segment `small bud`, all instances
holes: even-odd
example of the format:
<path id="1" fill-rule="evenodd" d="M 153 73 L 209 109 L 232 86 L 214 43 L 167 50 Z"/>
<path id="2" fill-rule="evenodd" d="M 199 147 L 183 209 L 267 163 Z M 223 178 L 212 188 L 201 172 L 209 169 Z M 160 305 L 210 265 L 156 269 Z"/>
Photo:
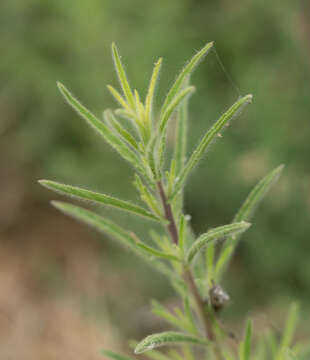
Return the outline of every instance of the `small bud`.
<path id="1" fill-rule="evenodd" d="M 209 293 L 210 303 L 213 309 L 217 312 L 223 309 L 230 299 L 229 295 L 224 291 L 220 285 L 215 285 L 215 283 L 209 291 Z"/>

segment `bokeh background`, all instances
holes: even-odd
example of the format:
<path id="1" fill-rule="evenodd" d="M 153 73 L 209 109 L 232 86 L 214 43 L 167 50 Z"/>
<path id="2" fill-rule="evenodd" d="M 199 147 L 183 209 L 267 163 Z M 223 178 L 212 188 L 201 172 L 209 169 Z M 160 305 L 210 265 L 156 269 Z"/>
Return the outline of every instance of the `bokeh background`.
<path id="1" fill-rule="evenodd" d="M 110 52 L 111 41 L 115 41 L 120 50 L 132 83 L 143 95 L 154 63 L 160 55 L 165 57 L 158 96 L 158 105 L 183 63 L 208 41 L 215 40 L 216 48 L 199 67 L 192 79 L 198 90 L 191 101 L 189 141 L 191 149 L 203 132 L 240 94 L 253 93 L 255 101 L 244 115 L 233 124 L 196 170 L 189 181 L 186 194 L 186 211 L 191 215 L 194 229 L 198 234 L 209 227 L 229 222 L 250 189 L 261 177 L 280 163 L 286 163 L 286 169 L 279 183 L 272 190 L 256 214 L 254 225 L 243 239 L 224 284 L 233 300 L 224 316 L 234 325 L 250 313 L 255 317 L 258 332 L 267 325 L 281 329 L 282 319 L 290 302 L 297 299 L 301 302 L 303 315 L 300 327 L 300 337 L 309 335 L 310 258 L 309 227 L 310 197 L 310 3 L 306 0 L 171 0 L 167 1 L 115 0 L 2 0 L 0 4 L 0 165 L 0 358 L 5 359 L 101 359 L 100 348 L 126 349 L 127 338 L 140 337 L 148 331 L 160 328 L 162 324 L 149 314 L 149 298 L 154 297 L 172 305 L 176 301 L 172 290 L 163 278 L 108 239 L 57 213 L 47 202 L 56 196 L 39 187 L 37 179 L 48 178 L 103 191 L 127 199 L 136 199 L 131 169 L 92 132 L 63 101 L 55 85 L 59 79 L 99 116 L 105 108 L 115 106 L 106 88 L 106 84 L 116 84 Z M 148 231 L 146 226 L 118 213 L 105 211 L 108 215 L 126 226 Z"/>

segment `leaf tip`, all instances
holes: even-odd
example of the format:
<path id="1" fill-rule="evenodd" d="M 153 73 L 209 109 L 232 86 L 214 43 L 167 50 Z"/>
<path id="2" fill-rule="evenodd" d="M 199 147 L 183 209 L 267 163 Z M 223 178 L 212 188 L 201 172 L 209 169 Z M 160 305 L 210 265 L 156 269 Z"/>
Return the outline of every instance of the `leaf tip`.
<path id="1" fill-rule="evenodd" d="M 48 181 L 48 180 L 43 179 L 39 179 L 38 182 L 39 184 L 44 186 Z"/>
<path id="2" fill-rule="evenodd" d="M 60 81 L 56 81 L 56 84 L 59 90 L 62 91 L 62 90 L 64 87 L 64 86 Z"/>
<path id="3" fill-rule="evenodd" d="M 248 103 L 252 103 L 253 99 L 253 94 L 246 94 L 248 95 L 244 96 L 244 100 Z"/>
<path id="4" fill-rule="evenodd" d="M 55 200 L 51 200 L 53 201 L 50 201 L 50 204 L 57 209 L 63 211 L 64 207 L 65 207 L 66 203 L 59 201 Z"/>
<path id="5" fill-rule="evenodd" d="M 241 221 L 240 224 L 242 224 L 245 229 L 248 229 L 252 224 L 252 223 L 245 221 Z"/>
<path id="6" fill-rule="evenodd" d="M 285 165 L 286 164 L 281 164 L 274 170 L 280 174 L 281 172 L 282 174 L 283 169 L 284 171 Z"/>

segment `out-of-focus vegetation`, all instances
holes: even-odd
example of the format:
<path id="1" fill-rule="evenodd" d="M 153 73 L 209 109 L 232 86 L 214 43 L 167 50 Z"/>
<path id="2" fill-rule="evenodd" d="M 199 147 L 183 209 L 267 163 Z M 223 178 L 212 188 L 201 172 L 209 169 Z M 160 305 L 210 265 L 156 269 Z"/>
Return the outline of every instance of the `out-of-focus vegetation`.
<path id="1" fill-rule="evenodd" d="M 114 40 L 122 50 L 133 85 L 144 93 L 151 66 L 159 55 L 164 57 L 163 71 L 160 80 L 160 89 L 167 88 L 177 70 L 190 55 L 208 41 L 215 40 L 217 52 L 225 69 L 221 67 L 216 53 L 211 54 L 194 75 L 193 82 L 199 90 L 191 101 L 191 130 L 189 142 L 193 146 L 201 136 L 203 130 L 241 93 L 254 93 L 254 102 L 250 110 L 224 135 L 226 139 L 210 152 L 199 168 L 199 176 L 192 175 L 187 189 L 186 200 L 194 228 L 198 233 L 209 227 L 230 221 L 240 202 L 259 178 L 279 163 L 285 163 L 287 167 L 277 189 L 261 208 L 235 260 L 231 278 L 227 279 L 228 289 L 233 291 L 234 311 L 250 303 L 266 306 L 270 299 L 277 303 L 285 296 L 307 299 L 310 293 L 310 267 L 309 256 L 310 166 L 308 162 L 310 126 L 310 7 L 307 0 L 246 1 L 176 0 L 165 1 L 113 0 L 71 1 L 7 0 L 0 3 L 1 75 L 0 110 L 1 159 L 5 169 L 14 161 L 33 174 L 88 186 L 127 198 L 136 196 L 129 184 L 133 176 L 128 166 L 90 131 L 63 102 L 56 87 L 56 81 L 61 80 L 98 115 L 105 108 L 115 106 L 104 84 L 116 82 L 110 66 L 110 43 Z M 1 214 L 7 212 L 12 201 L 8 201 L 6 207 L 1 207 Z M 119 263 L 128 259 L 118 258 Z M 16 177 L 22 176 L 18 169 Z M 215 196 L 220 190 L 221 196 Z"/>

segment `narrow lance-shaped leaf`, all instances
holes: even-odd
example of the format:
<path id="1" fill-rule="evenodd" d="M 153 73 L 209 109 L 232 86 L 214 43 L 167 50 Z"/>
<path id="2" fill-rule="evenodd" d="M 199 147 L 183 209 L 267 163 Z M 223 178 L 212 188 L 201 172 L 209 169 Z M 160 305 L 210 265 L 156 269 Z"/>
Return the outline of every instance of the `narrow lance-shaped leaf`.
<path id="1" fill-rule="evenodd" d="M 52 201 L 52 205 L 62 212 L 87 224 L 102 232 L 104 232 L 116 238 L 120 243 L 129 247 L 135 249 L 136 239 L 131 233 L 123 229 L 116 224 L 105 218 L 91 211 L 69 203 L 56 201 Z"/>
<path id="2" fill-rule="evenodd" d="M 246 221 L 250 220 L 254 212 L 259 204 L 267 193 L 271 187 L 279 178 L 284 168 L 284 165 L 280 165 L 268 174 L 261 180 L 257 184 L 252 190 L 249 194 L 237 213 L 234 218 L 232 222 Z M 236 236 L 233 238 L 231 237 L 227 238 L 224 244 L 220 255 L 217 262 L 215 272 L 218 280 L 228 263 L 233 253 L 238 241 L 241 236 Z"/>
<path id="3" fill-rule="evenodd" d="M 169 260 L 174 261 L 180 261 L 180 259 L 176 256 L 175 255 L 160 251 L 141 242 L 137 242 L 136 245 L 142 249 L 152 256 L 158 257 L 160 258 Z"/>
<path id="4" fill-rule="evenodd" d="M 46 180 L 40 180 L 39 183 L 47 188 L 63 194 L 71 196 L 75 198 L 87 200 L 97 203 L 117 208 L 121 210 L 129 212 L 135 215 L 141 216 L 153 220 L 158 221 L 160 220 L 147 210 L 139 206 L 126 201 L 115 198 L 105 194 L 99 193 L 73 186 L 60 183 L 54 181 Z"/>
<path id="5" fill-rule="evenodd" d="M 180 219 L 179 228 L 179 241 L 178 243 L 180 250 L 182 258 L 184 255 L 184 244 L 186 228 L 185 218 L 183 214 L 182 214 Z"/>
<path id="6" fill-rule="evenodd" d="M 169 331 L 151 335 L 147 337 L 138 344 L 135 349 L 135 354 L 139 354 L 148 351 L 152 350 L 155 348 L 162 346 L 174 344 L 182 344 L 187 343 L 204 345 L 208 344 L 206 340 L 191 336 L 184 333 L 178 332 Z"/>
<path id="7" fill-rule="evenodd" d="M 182 103 L 178 109 L 176 122 L 177 122 L 176 140 L 174 153 L 175 165 L 175 177 L 178 177 L 180 173 L 183 169 L 186 161 L 187 141 L 188 115 L 188 108 L 189 98 L 187 97 Z M 176 208 L 182 213 L 184 198 L 184 192 L 182 188 L 178 194 L 176 201 Z M 173 190 L 174 184 L 173 183 L 169 192 L 168 193 L 168 199 Z M 187 82 L 189 84 L 189 77 Z"/>
<path id="8" fill-rule="evenodd" d="M 128 103 L 131 107 L 133 109 L 135 109 L 135 102 L 134 97 L 129 84 L 125 71 L 123 66 L 116 46 L 115 43 L 112 43 L 112 55 L 115 66 L 119 80 L 121 86 L 125 97 Z"/>
<path id="9" fill-rule="evenodd" d="M 106 123 L 107 124 L 117 132 L 117 133 L 120 137 L 137 151 L 139 151 L 138 145 L 136 140 L 120 123 L 115 117 L 112 111 L 110 110 L 105 110 L 104 113 L 104 119 Z"/>
<path id="10" fill-rule="evenodd" d="M 210 230 L 206 233 L 200 236 L 192 245 L 188 251 L 186 258 L 186 262 L 189 264 L 201 249 L 208 245 L 209 242 L 222 238 L 228 235 L 236 234 L 244 231 L 248 229 L 251 224 L 244 222 L 229 224 L 215 228 Z"/>
<path id="11" fill-rule="evenodd" d="M 156 163 L 157 167 L 156 170 L 159 174 L 164 164 L 164 158 L 166 145 L 167 131 L 167 123 L 169 119 L 172 114 L 181 103 L 195 91 L 195 88 L 192 86 L 188 86 L 188 87 L 180 91 L 169 105 L 161 118 L 160 127 L 160 134 L 157 146 L 157 152 L 156 157 L 157 161 Z"/>
<path id="12" fill-rule="evenodd" d="M 245 337 L 244 341 L 241 342 L 240 351 L 240 360 L 250 360 L 251 348 L 252 330 L 252 323 L 249 319 L 247 326 L 245 334 Z"/>
<path id="13" fill-rule="evenodd" d="M 176 163 L 175 168 L 175 172 L 177 177 L 182 170 L 185 163 L 186 150 L 187 146 L 187 138 L 188 116 L 188 108 L 189 98 L 187 97 L 182 103 L 178 109 L 177 118 L 177 129 L 175 149 L 174 158 Z M 189 85 L 189 77 L 186 84 Z"/>
<path id="14" fill-rule="evenodd" d="M 148 261 L 146 262 L 151 265 L 166 276 L 172 280 L 173 280 L 175 276 L 168 267 L 164 264 L 157 261 L 150 261 L 150 256 L 146 255 L 144 251 L 143 253 L 140 248 L 136 246 L 137 238 L 134 233 L 128 231 L 122 228 L 116 224 L 105 218 L 91 211 L 69 203 L 56 201 L 52 201 L 52 205 L 64 213 L 80 221 L 85 223 L 90 226 L 113 237 L 122 245 L 124 245 L 133 251 L 137 255 L 143 259 Z"/>
<path id="15" fill-rule="evenodd" d="M 146 354 L 145 355 L 146 358 L 153 360 L 171 360 L 171 357 L 167 355 L 162 352 L 154 350 L 150 352 L 149 352 Z"/>
<path id="16" fill-rule="evenodd" d="M 170 197 L 170 200 L 176 196 L 183 186 L 185 182 L 188 175 L 202 157 L 204 153 L 213 142 L 217 138 L 219 133 L 223 130 L 226 124 L 240 113 L 245 106 L 252 102 L 252 95 L 247 95 L 236 101 L 219 119 L 207 132 L 201 141 L 192 154 L 181 173 L 177 182 L 176 182 L 174 191 Z"/>
<path id="17" fill-rule="evenodd" d="M 160 128 L 160 132 L 164 131 L 166 127 L 168 121 L 172 114 L 183 100 L 189 96 L 192 95 L 195 90 L 195 86 L 188 86 L 179 92 L 167 107 L 165 111 L 163 113 L 161 117 Z"/>
<path id="18" fill-rule="evenodd" d="M 133 358 L 116 353 L 111 351 L 105 350 L 103 350 L 102 353 L 104 355 L 110 359 L 115 360 L 133 360 Z"/>
<path id="19" fill-rule="evenodd" d="M 149 122 L 151 122 L 152 118 L 152 108 L 154 96 L 155 88 L 157 83 L 160 70 L 162 62 L 162 58 L 160 58 L 155 64 L 151 78 L 149 85 L 148 91 L 146 96 L 145 105 L 145 110 L 148 123 Z"/>
<path id="20" fill-rule="evenodd" d="M 192 73 L 195 68 L 199 63 L 208 53 L 211 49 L 214 43 L 213 42 L 209 42 L 199 51 L 193 56 L 191 60 L 187 63 L 178 76 L 168 93 L 164 103 L 162 107 L 162 114 L 164 113 L 171 102 L 179 91 L 183 86 L 188 76 Z"/>
<path id="21" fill-rule="evenodd" d="M 165 220 L 158 205 L 155 197 L 154 196 L 143 183 L 140 177 L 136 174 L 135 175 L 135 180 L 134 184 L 139 192 L 141 198 L 154 213 L 157 214 L 158 218 L 162 220 L 163 221 Z"/>
<path id="22" fill-rule="evenodd" d="M 245 220 L 249 220 L 258 205 L 270 188 L 279 178 L 284 168 L 283 164 L 276 168 L 261 180 L 254 188 L 250 193 L 234 218 L 234 222 Z"/>
<path id="23" fill-rule="evenodd" d="M 209 244 L 206 254 L 207 275 L 209 289 L 210 288 L 212 287 L 212 283 L 214 280 L 214 266 L 215 248 L 215 243 L 213 242 Z"/>
<path id="24" fill-rule="evenodd" d="M 116 89 L 110 85 L 107 85 L 107 87 L 111 94 L 114 98 L 123 108 L 124 109 L 132 116 L 134 115 L 131 108 L 129 106 L 126 102 L 126 101 Z"/>
<path id="25" fill-rule="evenodd" d="M 169 311 L 162 305 L 156 301 L 152 301 L 152 313 L 163 319 L 173 326 L 174 326 L 183 330 L 184 330 L 184 326 L 183 322 L 179 319 L 173 314 Z"/>
<path id="26" fill-rule="evenodd" d="M 59 89 L 64 97 L 67 101 L 74 109 L 77 113 L 85 119 L 87 123 L 102 135 L 107 142 L 125 159 L 137 168 L 141 169 L 139 157 L 125 145 L 107 126 L 94 115 L 86 108 L 75 98 L 72 95 L 65 87 L 64 85 L 58 82 L 57 84 Z"/>
<path id="27" fill-rule="evenodd" d="M 297 303 L 293 303 L 290 307 L 287 318 L 282 337 L 280 345 L 278 349 L 277 354 L 275 357 L 275 360 L 282 360 L 284 351 L 291 346 L 291 345 L 296 328 L 298 318 L 299 310 L 299 306 Z"/>

